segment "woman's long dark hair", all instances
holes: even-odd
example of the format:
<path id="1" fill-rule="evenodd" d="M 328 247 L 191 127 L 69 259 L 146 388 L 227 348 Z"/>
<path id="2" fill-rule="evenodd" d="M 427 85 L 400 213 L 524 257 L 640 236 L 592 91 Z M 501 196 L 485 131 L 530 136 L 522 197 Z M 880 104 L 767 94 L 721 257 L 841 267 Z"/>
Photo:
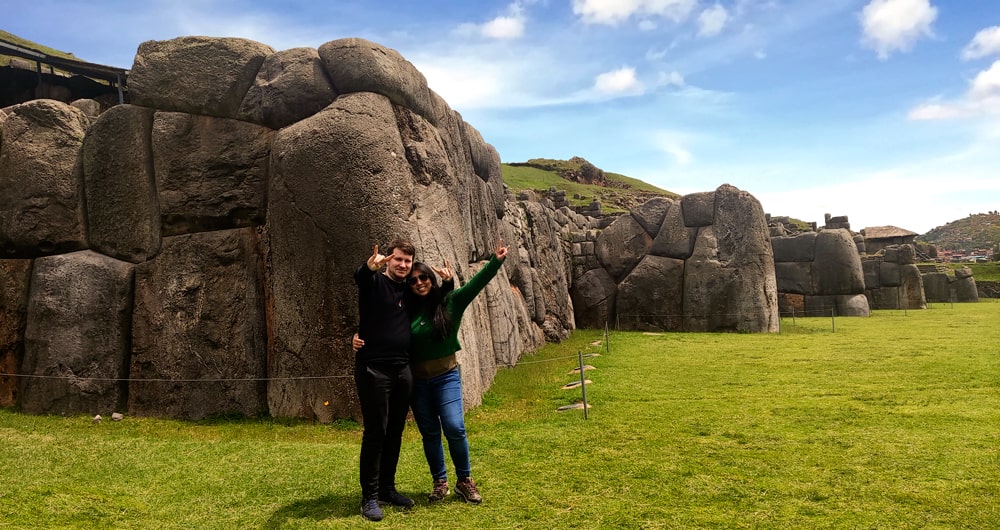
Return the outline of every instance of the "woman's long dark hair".
<path id="1" fill-rule="evenodd" d="M 431 279 L 431 289 L 425 297 L 416 296 L 419 301 L 419 308 L 432 322 L 435 331 L 443 341 L 452 333 L 453 329 L 452 323 L 444 306 L 444 291 L 439 285 L 436 275 L 429 266 L 421 262 L 413 262 L 409 277 L 414 277 L 420 274 L 426 274 Z"/>

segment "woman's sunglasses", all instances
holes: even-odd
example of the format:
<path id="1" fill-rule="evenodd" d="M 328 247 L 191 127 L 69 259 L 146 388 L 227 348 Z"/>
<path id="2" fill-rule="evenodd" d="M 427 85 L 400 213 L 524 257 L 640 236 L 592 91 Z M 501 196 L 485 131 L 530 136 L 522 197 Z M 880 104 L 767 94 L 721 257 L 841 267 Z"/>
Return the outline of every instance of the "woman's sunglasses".
<path id="1" fill-rule="evenodd" d="M 431 278 L 426 274 L 418 274 L 420 275 L 408 277 L 407 282 L 411 285 L 415 285 L 419 278 L 419 281 L 427 281 Z"/>

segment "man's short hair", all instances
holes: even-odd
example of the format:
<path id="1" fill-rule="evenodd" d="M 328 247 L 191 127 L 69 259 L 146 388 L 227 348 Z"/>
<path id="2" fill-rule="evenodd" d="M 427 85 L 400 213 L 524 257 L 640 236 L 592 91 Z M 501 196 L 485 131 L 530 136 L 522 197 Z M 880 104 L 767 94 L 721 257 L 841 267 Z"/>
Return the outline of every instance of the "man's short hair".
<path id="1" fill-rule="evenodd" d="M 404 254 L 415 257 L 415 247 L 410 241 L 402 239 L 395 239 L 390 244 L 385 255 L 392 255 L 396 249 L 400 250 Z"/>

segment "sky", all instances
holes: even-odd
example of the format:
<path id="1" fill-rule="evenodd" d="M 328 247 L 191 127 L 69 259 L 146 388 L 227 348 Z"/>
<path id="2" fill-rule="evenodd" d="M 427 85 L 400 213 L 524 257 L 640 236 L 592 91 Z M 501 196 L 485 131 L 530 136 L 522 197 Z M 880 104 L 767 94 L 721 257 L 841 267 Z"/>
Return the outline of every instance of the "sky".
<path id="1" fill-rule="evenodd" d="M 0 29 L 96 63 L 131 69 L 139 43 L 191 35 L 248 38 L 281 50 L 358 36 L 397 50 L 423 73 L 431 87 L 499 152 L 503 162 L 583 157 L 601 169 L 630 176 L 680 194 L 713 190 L 728 183 L 754 195 L 767 213 L 824 224 L 824 214 L 848 216 L 852 230 L 891 224 L 920 234 L 966 216 L 1000 209 L 1000 0 L 329 0 L 248 1 L 230 0 L 33 0 L 7 2 L 0 14 Z"/>

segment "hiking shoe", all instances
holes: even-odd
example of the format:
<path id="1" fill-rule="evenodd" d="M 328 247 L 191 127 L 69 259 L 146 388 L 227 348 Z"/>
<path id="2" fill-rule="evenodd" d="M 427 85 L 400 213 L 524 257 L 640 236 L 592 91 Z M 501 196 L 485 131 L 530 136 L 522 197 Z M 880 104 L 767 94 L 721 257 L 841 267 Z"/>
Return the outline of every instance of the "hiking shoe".
<path id="1" fill-rule="evenodd" d="M 428 496 L 428 502 L 434 502 L 439 501 L 445 498 L 450 493 L 449 485 L 447 479 L 436 479 L 433 484 L 433 490 Z"/>
<path id="2" fill-rule="evenodd" d="M 471 477 L 467 477 L 467 478 L 459 480 L 456 485 L 456 492 L 467 502 L 474 504 L 478 504 L 482 502 L 482 497 L 478 491 L 477 487 L 474 481 Z"/>
<path id="3" fill-rule="evenodd" d="M 411 498 L 401 495 L 396 489 L 384 491 L 379 493 L 379 501 L 383 503 L 391 504 L 398 507 L 407 508 L 413 507 L 415 503 Z"/>
<path id="4" fill-rule="evenodd" d="M 379 521 L 383 519 L 384 515 L 382 510 L 379 505 L 378 497 L 373 496 L 362 501 L 361 508 L 361 513 L 364 518 L 371 521 Z"/>

